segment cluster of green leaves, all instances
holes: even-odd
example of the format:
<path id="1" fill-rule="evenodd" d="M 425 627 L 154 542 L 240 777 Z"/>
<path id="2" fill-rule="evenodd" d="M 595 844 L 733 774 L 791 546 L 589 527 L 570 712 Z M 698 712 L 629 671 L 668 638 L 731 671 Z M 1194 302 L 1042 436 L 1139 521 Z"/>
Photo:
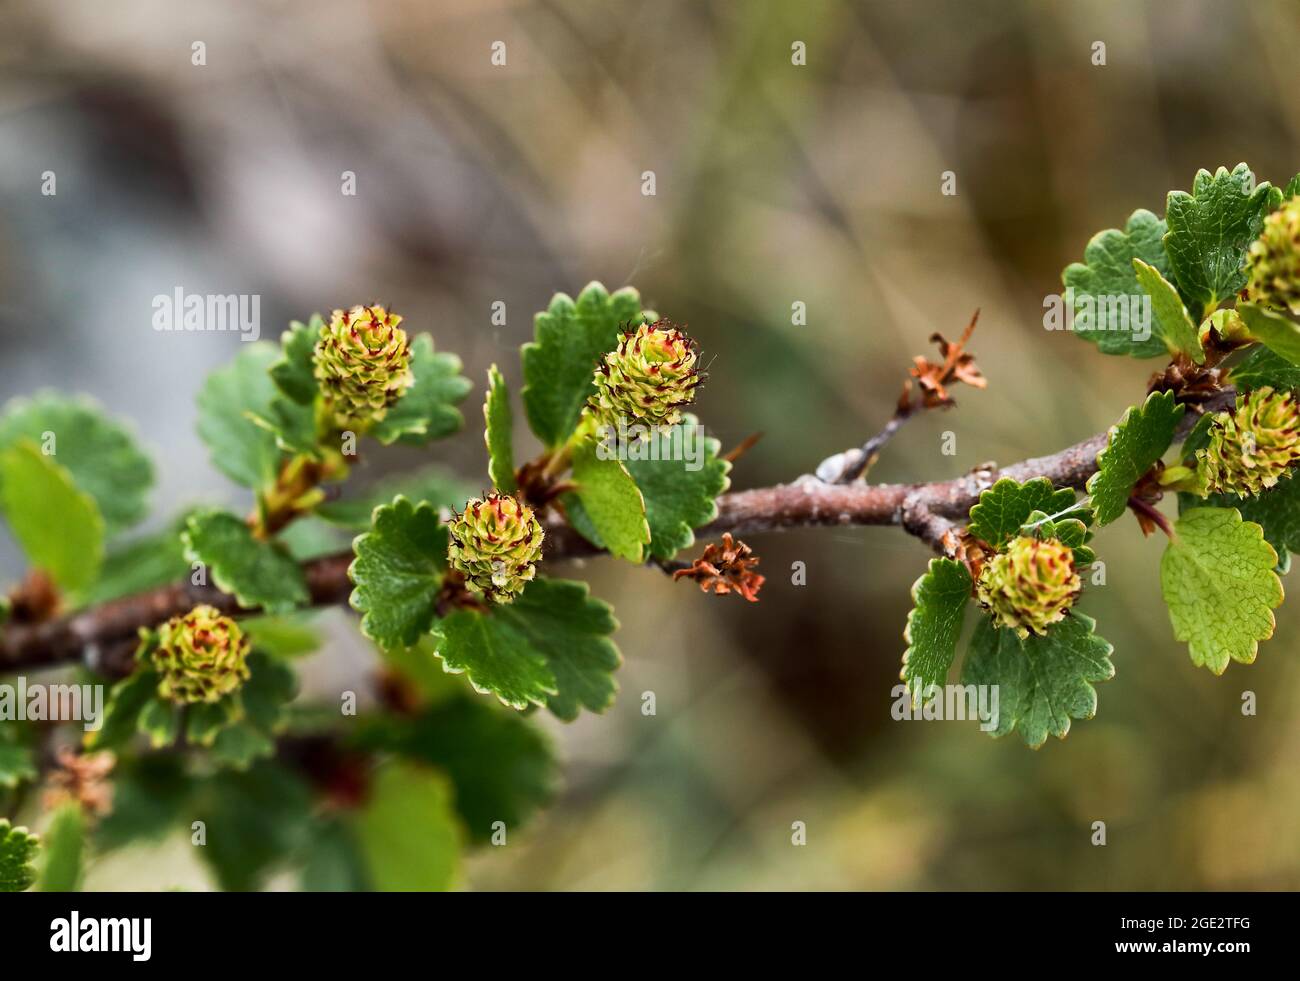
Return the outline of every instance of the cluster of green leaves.
<path id="1" fill-rule="evenodd" d="M 1245 165 L 1196 174 L 1191 193 L 1171 191 L 1164 219 L 1144 209 L 1133 213 L 1123 230 L 1103 230 L 1086 245 L 1083 262 L 1068 265 L 1062 277 L 1086 326 L 1109 328 L 1077 331 L 1106 354 L 1172 358 L 1185 374 L 1207 364 L 1207 343 L 1240 345 L 1226 372 L 1240 393 L 1265 385 L 1280 391 L 1300 391 L 1300 326 L 1284 314 L 1235 300 L 1247 282 L 1247 256 L 1269 213 L 1300 192 L 1300 175 L 1283 190 L 1261 183 Z M 1271 637 L 1283 592 L 1278 573 L 1287 571 L 1289 553 L 1300 546 L 1300 482 L 1292 476 L 1256 497 L 1179 495 L 1180 517 L 1171 525 L 1161 567 L 1161 588 L 1176 638 L 1187 642 L 1192 662 L 1219 674 L 1233 660 L 1250 664 L 1261 640 Z M 1087 525 L 1106 526 L 1123 515 L 1145 480 L 1145 506 L 1153 510 L 1152 487 L 1158 487 L 1164 458 L 1182 433 L 1185 409 L 1172 390 L 1160 390 L 1128 409 L 1109 433 L 1083 501 L 1040 480 L 1022 484 L 999 480 L 971 511 L 968 534 L 997 551 L 1011 534 L 1056 538 L 1072 548 L 1079 567 L 1092 562 Z M 1039 746 L 1050 733 L 1064 738 L 1072 719 L 1090 718 L 1097 707 L 1093 683 L 1112 677 L 1111 646 L 1094 634 L 1095 621 L 1072 608 L 1062 622 L 1023 640 L 985 616 L 975 628 L 960 676 L 964 684 L 997 684 L 1000 690 L 1000 717 L 994 736 L 1018 729 L 1028 745 Z M 914 608 L 908 619 L 902 677 L 917 697 L 946 681 L 962 632 L 964 610 L 976 587 L 966 565 L 953 559 L 935 559 L 913 588 Z M 1191 472 L 1212 416 L 1205 415 L 1186 438 L 1175 464 Z M 1150 301 L 1150 337 L 1125 318 L 1106 318 L 1132 299 Z M 1148 512 L 1147 521 L 1169 524 Z"/>
<path id="2" fill-rule="evenodd" d="M 435 508 L 400 497 L 376 510 L 369 531 L 355 541 L 352 606 L 363 613 L 362 630 L 384 649 L 415 645 L 429 638 L 447 671 L 464 674 L 477 692 L 490 693 L 515 710 L 542 705 L 563 720 L 574 720 L 582 709 L 600 713 L 614 700 L 620 655 L 609 637 L 617 626 L 609 606 L 591 597 L 585 584 L 540 574 L 511 605 L 458 607 L 439 613 L 437 601 L 446 573 L 447 528 Z M 535 320 L 535 340 L 522 348 L 523 402 L 528 425 L 543 447 L 543 459 L 568 488 L 561 498 L 564 516 L 581 535 L 616 556 L 638 564 L 650 558 L 667 559 L 694 542 L 694 530 L 716 515 L 716 498 L 728 487 L 728 463 L 720 458 L 718 441 L 706 438 L 697 468 L 672 451 L 699 426 L 695 417 L 685 417 L 673 431 L 656 433 L 630 460 L 599 451 L 598 437 L 583 409 L 594 390 L 593 372 L 601 357 L 616 346 L 621 329 L 654 319 L 631 287 L 611 293 L 593 282 L 574 299 L 559 293 Z M 512 493 L 517 489 L 509 391 L 501 371 L 491 367 L 484 410 L 488 471 L 497 492 Z"/>
<path id="3" fill-rule="evenodd" d="M 12 404 L 0 418 L 0 506 L 34 567 L 51 575 L 68 610 L 180 580 L 213 585 L 259 615 L 243 623 L 252 641 L 248 682 L 216 703 L 180 707 L 159 695 L 159 676 L 150 663 L 155 633 L 145 628 L 132 673 L 111 687 L 102 727 L 84 738 L 87 751 L 117 751 L 117 806 L 101 827 L 91 832 L 73 809 L 50 823 L 43 888 L 75 888 L 84 855 L 206 823 L 210 837 L 201 852 L 224 888 L 254 888 L 277 871 L 295 867 L 308 888 L 435 888 L 457 883 L 461 850 L 515 829 L 554 793 L 555 763 L 550 745 L 526 714 L 541 705 L 563 720 L 609 707 L 617 691 L 613 612 L 581 583 L 539 575 L 510 606 L 456 604 L 443 611 L 438 600 L 447 571 L 448 511 L 467 502 L 468 489 L 435 465 L 352 492 L 323 494 L 320 483 L 345 481 L 356 464 L 353 449 L 324 420 L 312 356 L 323 322 L 319 315 L 284 332 L 279 344 L 252 343 L 207 379 L 198 396 L 198 431 L 219 471 L 254 494 L 253 518 L 210 507 L 187 508 L 155 533 L 118 538 L 145 516 L 152 466 L 127 433 L 92 405 L 48 396 Z M 699 424 L 690 416 L 626 461 L 598 451 L 598 436 L 584 411 L 600 357 L 615 347 L 621 330 L 653 317 L 630 287 L 611 293 L 595 282 L 573 299 L 559 293 L 536 319 L 536 339 L 522 348 L 523 406 L 542 453 L 530 466 L 548 468 L 558 489 L 553 512 L 596 545 L 632 562 L 668 559 L 694 542 L 694 529 L 712 519 L 729 470 L 714 439 L 701 439 L 702 458 L 680 452 Z M 417 708 L 367 710 L 340 727 L 337 715 L 299 705 L 293 660 L 318 647 L 301 560 L 336 548 L 333 529 L 356 531 L 353 605 L 399 686 L 418 692 Z M 454 433 L 464 422 L 457 406 L 471 389 L 458 360 L 419 335 L 410 344 L 414 385 L 363 435 L 383 445 L 421 445 Z M 496 365 L 490 368 L 484 410 L 488 476 L 500 493 L 519 493 L 510 391 Z M 321 789 L 292 760 L 294 746 L 317 735 L 328 730 L 335 751 L 362 760 L 347 807 L 320 809 Z M 9 793 L 39 778 L 25 729 L 0 725 L 0 792 Z M 16 833 L 8 839 L 16 867 L 25 867 L 37 840 Z M 15 873 L 11 881 L 24 889 L 32 880 Z"/>
<path id="4" fill-rule="evenodd" d="M 1042 746 L 1049 734 L 1064 739 L 1073 719 L 1092 718 L 1097 707 L 1094 683 L 1112 678 L 1111 645 L 1094 633 L 1095 621 L 1072 608 L 1064 620 L 1050 627 L 1045 634 L 1031 633 L 1023 639 L 1010 629 L 997 627 L 988 616 L 980 615 L 961 666 L 962 685 L 998 686 L 998 715 L 990 732 L 997 737 L 1016 730 L 1030 747 Z M 950 558 L 936 558 L 912 588 L 914 608 L 908 617 L 901 677 L 918 703 L 942 696 L 935 687 L 945 685 L 955 659 L 974 582 L 966 564 Z M 1074 490 L 1055 488 L 1043 477 L 1023 483 L 1004 478 L 983 492 L 969 514 L 968 534 L 996 551 L 1016 537 L 1027 536 L 1058 540 L 1070 548 L 1077 568 L 1089 567 L 1096 559 L 1089 544 L 1092 512 L 1078 504 Z"/>

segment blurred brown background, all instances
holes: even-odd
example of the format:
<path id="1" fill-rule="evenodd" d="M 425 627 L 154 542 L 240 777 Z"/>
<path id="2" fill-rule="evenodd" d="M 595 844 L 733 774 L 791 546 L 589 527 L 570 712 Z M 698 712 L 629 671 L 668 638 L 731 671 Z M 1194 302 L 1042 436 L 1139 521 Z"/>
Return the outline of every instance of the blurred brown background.
<path id="1" fill-rule="evenodd" d="M 1190 184 L 1196 168 L 1249 162 L 1261 178 L 1283 183 L 1300 168 L 1300 3 L 1220 2 L 559 2 L 344 0 L 219 3 L 48 1 L 0 5 L 0 393 L 6 398 L 45 386 L 87 392 L 133 423 L 159 460 L 158 521 L 192 501 L 246 503 L 210 466 L 192 428 L 201 377 L 238 351 L 235 335 L 154 333 L 150 298 L 170 291 L 261 293 L 263 336 L 315 310 L 379 298 L 462 357 L 475 381 L 497 360 L 518 390 L 518 348 L 553 291 L 634 283 L 655 310 L 689 324 L 712 362 L 699 413 L 728 447 L 756 429 L 767 435 L 732 474 L 736 488 L 789 479 L 874 430 L 890 412 L 902 374 L 933 329 L 955 336 L 977 306 L 984 312 L 972 346 L 990 382 L 987 392 L 959 391 L 959 408 L 916 420 L 873 472 L 876 479 L 930 479 L 1054 450 L 1114 423 L 1157 365 L 1105 358 L 1074 337 L 1041 329 L 1042 303 L 1092 234 Z M 1161 546 L 1124 519 L 1098 537 L 1109 580 L 1084 601 L 1116 648 L 1117 679 L 1099 687 L 1099 717 L 1035 752 L 962 724 L 896 724 L 888 717 L 910 587 L 929 555 L 894 529 L 813 530 L 751 539 L 770 579 L 757 606 L 603 560 L 582 569 L 621 617 L 622 698 L 608 715 L 553 729 L 566 765 L 564 796 L 522 836 L 473 860 L 468 884 L 496 888 L 1300 888 L 1300 611 L 1287 606 L 1257 662 L 1212 678 L 1172 638 L 1155 579 Z M 330 615 L 336 638 L 314 668 L 322 690 L 366 669 L 368 655 L 341 613 Z M 434 450 L 474 481 L 484 480 L 477 394 L 467 403 L 468 431 Z M 92 888 L 156 884 L 136 858 L 93 870 Z M 178 882 L 200 883 L 181 847 L 156 858 Z M 374 457 L 374 471 L 422 461 L 411 452 Z M 1259 693 L 1259 717 L 1239 714 L 1245 688 Z M 14 551 L 0 545 L 0 578 L 18 572 Z M 791 821 L 807 822 L 808 845 L 790 845 Z M 1089 844 L 1095 820 L 1108 822 L 1108 846 Z M 640 693 L 656 692 L 658 716 L 641 716 Z M 57 197 L 39 194 L 44 170 L 57 173 Z M 793 301 L 807 303 L 808 326 L 790 325 Z M 790 584 L 793 561 L 807 562 L 808 585 Z M 957 433 L 957 457 L 940 454 L 944 430 Z M 495 300 L 507 303 L 507 326 L 490 325 Z M 791 65 L 792 42 L 806 42 L 807 66 Z M 945 170 L 957 174 L 957 195 L 939 194 Z M 346 170 L 357 173 L 357 196 L 339 193 Z M 507 65 L 490 64 L 494 41 L 506 43 Z M 645 170 L 656 172 L 656 196 L 640 193 Z M 206 66 L 191 64 L 193 42 L 206 44 Z M 1092 64 L 1093 42 L 1106 43 L 1106 65 Z"/>

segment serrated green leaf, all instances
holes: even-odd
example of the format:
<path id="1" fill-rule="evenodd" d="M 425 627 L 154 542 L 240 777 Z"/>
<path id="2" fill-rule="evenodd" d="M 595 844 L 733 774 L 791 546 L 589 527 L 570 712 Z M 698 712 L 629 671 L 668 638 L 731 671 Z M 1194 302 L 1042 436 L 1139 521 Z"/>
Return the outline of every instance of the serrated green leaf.
<path id="1" fill-rule="evenodd" d="M 386 446 L 399 441 L 405 444 L 420 445 L 454 434 L 463 426 L 463 418 L 456 406 L 471 392 L 472 384 L 460 374 L 462 366 L 460 358 L 450 353 L 435 353 L 433 341 L 429 335 L 421 334 L 411 344 L 411 366 L 415 383 L 371 430 L 369 434 Z"/>
<path id="2" fill-rule="evenodd" d="M 612 704 L 618 689 L 612 673 L 621 665 L 621 655 L 609 637 L 618 627 L 610 605 L 591 597 L 586 583 L 540 577 L 529 585 L 513 604 L 495 609 L 495 618 L 508 622 L 538 650 L 544 654 L 559 690 L 547 696 L 546 707 L 564 722 L 576 719 L 581 708 L 600 713 Z"/>
<path id="3" fill-rule="evenodd" d="M 1035 510 L 1048 515 L 1056 515 L 1075 504 L 1075 493 L 1071 488 L 1054 489 L 1048 479 L 1039 477 L 1022 484 L 1009 478 L 1001 478 L 991 487 L 981 493 L 979 502 L 971 508 L 968 530 L 971 535 L 997 547 L 1016 535 Z"/>
<path id="4" fill-rule="evenodd" d="M 94 498 L 76 488 L 70 474 L 51 457 L 44 456 L 30 441 L 24 440 L 0 452 L 0 507 L 14 535 L 33 567 L 47 571 L 62 589 L 73 592 L 86 588 L 96 579 L 103 559 L 105 527 Z"/>
<path id="5" fill-rule="evenodd" d="M 508 620 L 497 615 L 498 609 L 490 613 L 477 610 L 462 609 L 454 611 L 439 623 L 435 637 L 438 655 L 450 673 L 463 674 L 478 693 L 494 695 L 504 704 L 516 709 L 525 709 L 531 704 L 544 705 L 548 696 L 558 692 L 558 684 L 545 656 L 531 645 L 528 636 L 520 633 Z"/>
<path id="6" fill-rule="evenodd" d="M 449 535 L 436 510 L 428 504 L 414 505 L 405 497 L 399 497 L 390 504 L 376 509 L 371 531 L 358 537 L 353 544 L 356 558 L 350 566 L 349 574 L 355 586 L 350 598 L 351 606 L 363 614 L 361 626 L 363 632 L 382 647 L 412 646 L 432 628 L 435 615 L 435 602 L 445 570 Z"/>
<path id="7" fill-rule="evenodd" d="M 1243 521 L 1240 512 L 1231 508 L 1200 507 L 1183 513 L 1174 526 L 1175 536 L 1166 549 L 1161 564 L 1161 584 L 1176 639 L 1187 642 L 1192 662 L 1221 675 L 1231 659 L 1246 664 L 1254 662 L 1260 641 L 1273 635 L 1275 619 L 1272 611 L 1284 600 L 1281 582 L 1274 570 L 1279 558 L 1257 523 Z"/>
<path id="8" fill-rule="evenodd" d="M 1206 310 L 1235 296 L 1246 284 L 1244 266 L 1248 247 L 1261 234 L 1264 217 L 1280 203 L 1281 192 L 1266 182 L 1256 185 L 1253 173 L 1243 162 L 1231 171 L 1221 166 L 1213 175 L 1205 170 L 1199 170 L 1194 179 L 1192 192 L 1172 191 L 1168 194 L 1166 220 L 1169 229 L 1164 238 L 1172 278 L 1197 323 Z"/>
<path id="9" fill-rule="evenodd" d="M 505 704 L 521 710 L 531 704 L 545 705 L 565 722 L 576 718 L 581 708 L 600 713 L 611 704 L 618 688 L 611 674 L 622 661 L 608 635 L 618 626 L 608 605 L 591 598 L 584 583 L 538 578 L 511 604 L 493 607 L 489 613 L 469 610 L 458 610 L 441 622 L 438 654 L 453 673 L 465 672 L 476 691 L 494 694 Z"/>
<path id="10" fill-rule="evenodd" d="M 907 647 L 903 655 L 901 677 L 917 701 L 930 685 L 944 685 L 954 657 L 967 603 L 971 596 L 972 582 L 969 572 L 962 563 L 946 558 L 931 559 L 926 573 L 917 579 L 911 590 L 914 607 L 908 616 L 904 636 Z"/>
<path id="11" fill-rule="evenodd" d="M 189 562 L 201 562 L 207 567 L 212 582 L 222 591 L 234 595 L 240 606 L 249 609 L 260 608 L 268 613 L 284 613 L 307 603 L 311 597 L 299 564 L 277 543 L 256 540 L 245 522 L 229 512 L 209 510 L 198 512 L 190 517 L 181 535 Z"/>
<path id="12" fill-rule="evenodd" d="M 38 887 L 41 892 L 74 892 L 80 889 L 83 870 L 86 828 L 80 805 L 71 802 L 58 807 L 42 837 L 43 860 Z"/>
<path id="13" fill-rule="evenodd" d="M 268 342 L 260 341 L 245 346 L 231 363 L 209 374 L 198 396 L 198 433 L 210 450 L 214 466 L 236 483 L 257 490 L 273 484 L 277 474 L 281 451 L 272 432 L 255 422 L 253 417 L 266 418 L 277 395 L 277 388 L 268 371 L 279 358 L 279 348 Z"/>
<path id="14" fill-rule="evenodd" d="M 1236 308 L 1251 336 L 1277 355 L 1294 365 L 1300 365 L 1300 325 L 1281 314 L 1247 303 L 1240 303 Z"/>
<path id="15" fill-rule="evenodd" d="M 13 827 L 8 818 L 0 818 L 0 892 L 20 892 L 29 888 L 36 880 L 36 873 L 31 864 L 38 851 L 39 839 L 24 827 Z"/>
<path id="16" fill-rule="evenodd" d="M 1244 360 L 1230 369 L 1229 379 L 1237 388 L 1240 393 L 1267 386 L 1280 390 L 1300 390 L 1300 367 L 1263 346 L 1253 348 Z"/>
<path id="17" fill-rule="evenodd" d="M 1152 326 L 1153 334 L 1162 338 L 1171 355 L 1185 354 L 1197 364 L 1204 364 L 1205 356 L 1199 338 L 1198 328 L 1191 318 L 1176 288 L 1153 266 L 1135 257 L 1133 262 L 1138 283 L 1151 299 L 1153 322 Z"/>
<path id="18" fill-rule="evenodd" d="M 717 514 L 716 499 L 729 487 L 731 463 L 719 458 L 720 442 L 705 435 L 696 418 L 687 413 L 679 424 L 666 433 L 657 433 L 630 453 L 625 465 L 643 496 L 650 530 L 650 555 L 660 559 L 671 559 L 678 551 L 690 547 L 695 541 L 694 530 L 713 520 Z M 691 459 L 687 460 L 688 446 Z"/>
<path id="19" fill-rule="evenodd" d="M 572 459 L 572 474 L 576 487 L 573 494 L 581 503 L 583 511 L 605 547 L 611 554 L 636 563 L 643 561 L 645 548 L 651 537 L 644 498 L 637 485 L 622 462 L 612 455 L 605 457 L 596 441 L 587 439 L 574 448 Z"/>
<path id="20" fill-rule="evenodd" d="M 313 355 L 323 326 L 323 318 L 314 313 L 307 324 L 296 321 L 291 322 L 290 328 L 281 335 L 281 355 L 270 368 L 270 376 L 283 393 L 296 403 L 307 405 L 312 404 L 318 392 L 318 383 L 314 375 Z"/>
<path id="21" fill-rule="evenodd" d="M 407 497 L 415 504 L 427 502 L 436 509 L 462 507 L 474 491 L 462 480 L 441 466 L 432 466 L 407 474 L 398 475 L 381 481 L 361 491 L 354 497 L 328 503 L 317 507 L 314 515 L 329 522 L 351 530 L 361 531 L 370 527 L 375 508 L 389 503 L 399 496 Z"/>
<path id="22" fill-rule="evenodd" d="M 460 696 L 429 707 L 413 718 L 399 719 L 384 716 L 361 741 L 362 747 L 390 751 L 445 770 L 455 785 L 455 806 L 475 843 L 490 839 L 495 822 L 501 822 L 513 832 L 554 795 L 559 770 L 549 741 L 538 728 L 517 714 L 497 708 L 492 703 Z"/>
<path id="23" fill-rule="evenodd" d="M 1088 482 L 1087 489 L 1098 525 L 1106 525 L 1123 515 L 1135 484 L 1163 455 L 1172 443 L 1176 427 L 1184 412 L 1184 407 L 1177 403 L 1172 392 L 1151 393 L 1143 405 L 1130 407 L 1116 426 L 1110 429 L 1107 446 L 1097 455 L 1098 471 Z"/>
<path id="24" fill-rule="evenodd" d="M 1063 283 L 1073 291 L 1077 335 L 1097 346 L 1102 353 L 1143 358 L 1161 356 L 1167 353 L 1164 341 L 1154 333 L 1139 342 L 1127 321 L 1112 324 L 1116 312 L 1105 298 L 1110 297 L 1125 303 L 1123 317 L 1128 318 L 1128 298 L 1142 295 L 1132 261 L 1139 259 L 1153 267 L 1162 275 L 1168 275 L 1169 266 L 1162 240 L 1166 231 L 1165 222 L 1149 211 L 1139 209 L 1131 215 L 1124 230 L 1109 229 L 1096 234 L 1085 247 L 1084 262 L 1069 264 L 1062 274 Z"/>
<path id="25" fill-rule="evenodd" d="M 1180 495 L 1180 505 L 1186 505 L 1182 510 L 1204 507 L 1237 509 L 1245 520 L 1260 525 L 1266 541 L 1273 546 L 1279 557 L 1278 566 L 1285 570 L 1290 554 L 1300 551 L 1300 481 L 1292 476 L 1256 496 L 1243 498 L 1228 494 L 1211 494 L 1203 500 L 1189 494 Z"/>
<path id="26" fill-rule="evenodd" d="M 46 392 L 29 401 L 17 400 L 7 405 L 0 419 L 0 449 L 10 447 L 24 438 L 46 450 L 47 433 L 51 436 L 48 447 L 54 460 L 67 469 L 75 485 L 96 500 L 109 537 L 136 524 L 147 515 L 147 494 L 154 481 L 153 465 L 127 430 L 109 418 L 100 405 L 83 398 L 74 400 Z"/>
<path id="27" fill-rule="evenodd" d="M 1051 627 L 1046 635 L 1031 634 L 1022 641 L 1013 630 L 995 627 L 990 618 L 982 617 L 976 627 L 962 671 L 963 685 L 998 685 L 997 725 L 991 732 L 997 738 L 1017 729 L 1027 745 L 1038 749 L 1050 735 L 1065 739 L 1073 719 L 1091 719 L 1096 713 L 1097 697 L 1093 684 L 1113 678 L 1112 645 L 1094 633 L 1095 620 L 1074 610 L 1063 620 Z"/>
<path id="28" fill-rule="evenodd" d="M 447 777 L 429 768 L 392 759 L 381 765 L 372 777 L 368 800 L 354 821 L 372 887 L 379 891 L 410 892 L 452 889 L 458 882 L 462 833 L 452 805 L 453 792 Z"/>
<path id="29" fill-rule="evenodd" d="M 505 494 L 513 494 L 517 488 L 513 456 L 512 433 L 512 420 L 508 390 L 503 375 L 494 363 L 488 371 L 488 391 L 483 410 L 485 421 L 485 442 L 489 458 L 489 474 L 496 489 Z"/>
<path id="30" fill-rule="evenodd" d="M 546 310 L 535 315 L 535 340 L 524 345 L 521 352 L 525 383 L 522 398 L 530 429 L 552 451 L 565 443 L 576 428 L 582 409 L 594 389 L 593 376 L 600 359 L 615 347 L 621 328 L 641 323 L 643 314 L 639 292 L 627 286 L 610 295 L 599 282 L 592 282 L 582 290 L 576 301 L 562 293 L 555 294 Z"/>

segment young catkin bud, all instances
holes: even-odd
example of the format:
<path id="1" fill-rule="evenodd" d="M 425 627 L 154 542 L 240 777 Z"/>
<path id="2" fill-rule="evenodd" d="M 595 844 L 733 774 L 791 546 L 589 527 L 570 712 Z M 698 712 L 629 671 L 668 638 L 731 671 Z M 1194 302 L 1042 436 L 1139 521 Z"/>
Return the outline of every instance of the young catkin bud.
<path id="1" fill-rule="evenodd" d="M 680 420 L 682 408 L 693 401 L 701 376 L 696 367 L 697 356 L 694 343 L 678 326 L 662 320 L 651 324 L 643 324 L 622 334 L 615 350 L 607 354 L 595 372 L 596 392 L 589 398 L 589 405 L 599 425 L 617 428 L 621 418 L 628 426 L 636 424 L 670 427 Z"/>
<path id="2" fill-rule="evenodd" d="M 1227 493 L 1242 496 L 1254 496 L 1275 485 L 1300 459 L 1300 408 L 1293 392 L 1275 392 L 1271 387 L 1263 387 L 1238 397 L 1236 411 L 1218 413 L 1211 427 L 1209 445 L 1197 452 L 1198 473 L 1206 493 Z"/>
<path id="3" fill-rule="evenodd" d="M 996 625 L 1012 628 L 1023 640 L 1029 633 L 1044 634 L 1050 625 L 1062 620 L 1081 590 L 1080 578 L 1075 568 L 1073 551 L 1059 540 L 1018 537 L 1010 542 L 1006 550 L 986 562 L 977 583 L 978 601 L 991 613 Z"/>
<path id="4" fill-rule="evenodd" d="M 1250 246 L 1247 262 L 1248 282 L 1244 292 L 1245 299 L 1266 307 L 1287 310 L 1300 316 L 1300 196 L 1292 198 L 1266 218 L 1261 236 Z"/>
<path id="5" fill-rule="evenodd" d="M 250 674 L 246 664 L 249 642 L 235 622 L 208 605 L 200 605 L 184 616 L 172 617 L 157 630 L 157 641 L 150 654 L 151 665 L 162 677 L 158 690 L 162 697 L 177 703 L 215 702 L 238 689 Z"/>
<path id="6" fill-rule="evenodd" d="M 373 305 L 333 311 L 330 321 L 323 326 L 314 350 L 314 374 L 320 384 L 328 421 L 339 429 L 362 432 L 385 417 L 388 409 L 414 384 L 407 334 L 397 326 L 403 319 L 381 306 Z"/>
<path id="7" fill-rule="evenodd" d="M 481 500 L 471 500 L 449 525 L 450 538 L 448 560 L 452 568 L 464 574 L 468 588 L 496 603 L 510 603 L 534 577 L 536 564 L 540 557 L 544 533 L 531 508 L 510 496 L 494 493 Z"/>

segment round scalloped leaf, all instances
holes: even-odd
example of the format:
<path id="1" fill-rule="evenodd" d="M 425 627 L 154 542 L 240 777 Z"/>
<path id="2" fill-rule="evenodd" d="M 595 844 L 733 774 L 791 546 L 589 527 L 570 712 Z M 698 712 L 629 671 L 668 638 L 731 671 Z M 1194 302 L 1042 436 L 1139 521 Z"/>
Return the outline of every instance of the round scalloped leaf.
<path id="1" fill-rule="evenodd" d="M 904 636 L 907 647 L 904 653 L 900 677 L 907 684 L 915 699 L 919 699 L 930 685 L 944 685 L 953 661 L 967 603 L 971 596 L 972 582 L 970 573 L 962 563 L 946 558 L 931 559 L 926 573 L 917 579 L 912 588 L 913 609 L 908 616 Z"/>
<path id="2" fill-rule="evenodd" d="M 1176 402 L 1173 392 L 1155 392 L 1148 396 L 1143 405 L 1130 407 L 1116 426 L 1111 427 L 1106 447 L 1097 455 L 1098 472 L 1088 481 L 1087 489 L 1097 524 L 1104 525 L 1119 518 L 1125 511 L 1134 485 L 1163 455 L 1172 443 L 1176 427 L 1184 412 L 1184 407 Z"/>
<path id="3" fill-rule="evenodd" d="M 1048 515 L 1058 515 L 1075 504 L 1075 492 L 1069 488 L 1055 489 L 1046 478 L 1038 477 L 1022 484 L 1010 478 L 1003 478 L 981 493 L 979 502 L 971 508 L 968 530 L 971 535 L 996 547 L 1019 534 L 1021 528 L 1036 510 Z"/>
<path id="4" fill-rule="evenodd" d="M 1282 583 L 1274 570 L 1279 558 L 1258 524 L 1243 520 L 1237 509 L 1202 507 L 1185 512 L 1174 525 L 1175 537 L 1169 542 L 1161 562 L 1161 584 L 1176 639 L 1187 642 L 1192 662 L 1221 675 L 1231 660 L 1249 664 L 1255 660 L 1259 642 L 1272 636 L 1275 624 L 1274 610 L 1283 600 Z"/>
<path id="5" fill-rule="evenodd" d="M 375 508 L 370 531 L 357 537 L 352 545 L 356 556 L 348 570 L 355 587 L 350 598 L 351 605 L 363 614 L 361 626 L 363 632 L 383 648 L 410 647 L 432 629 L 435 616 L 435 602 L 445 570 L 449 535 L 434 506 L 424 503 L 415 506 L 408 498 L 399 496 L 391 504 Z"/>

